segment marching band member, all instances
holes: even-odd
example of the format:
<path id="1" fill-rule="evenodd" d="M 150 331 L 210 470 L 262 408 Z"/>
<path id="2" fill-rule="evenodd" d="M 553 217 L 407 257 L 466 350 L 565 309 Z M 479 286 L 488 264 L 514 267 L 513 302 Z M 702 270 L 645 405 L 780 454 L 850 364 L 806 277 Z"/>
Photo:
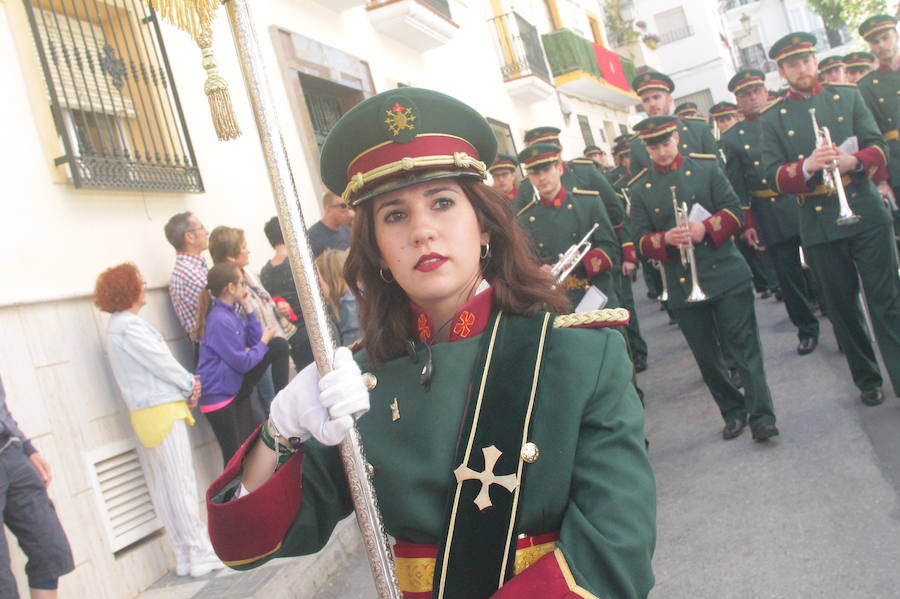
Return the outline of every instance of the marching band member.
<path id="1" fill-rule="evenodd" d="M 218 554 L 236 569 L 254 568 L 272 558 L 317 552 L 328 540 L 336 524 L 353 509 L 336 447 L 356 417 L 388 534 L 396 538 L 395 565 L 404 598 L 547 599 L 570 597 L 645 598 L 653 585 L 651 562 L 655 537 L 655 485 L 644 445 L 643 411 L 631 381 L 631 370 L 621 335 L 597 327 L 608 311 L 563 318 L 550 312 L 566 311 L 568 302 L 534 260 L 506 198 L 482 182 L 497 149 L 489 123 L 471 108 L 442 93 L 405 87 L 371 97 L 347 112 L 331 131 L 322 149 L 321 169 L 324 183 L 357 209 L 345 274 L 358 300 L 365 345 L 354 355 L 342 347 L 335 352 L 334 370 L 320 378 L 314 364 L 300 373 L 273 401 L 270 420 L 251 436 L 207 494 L 210 530 Z"/>
<path id="2" fill-rule="evenodd" d="M 863 404 L 871 406 L 883 403 L 882 377 L 857 299 L 860 278 L 878 341 L 895 392 L 900 393 L 900 292 L 890 213 L 869 175 L 886 166 L 885 142 L 858 88 L 851 84 L 821 84 L 816 80 L 815 36 L 801 31 L 784 36 L 773 45 L 768 55 L 779 64 L 779 72 L 791 87 L 783 98 L 768 105 L 760 118 L 762 131 L 762 172 L 770 187 L 780 194 L 798 194 L 800 236 L 807 260 L 821 286 L 821 300 L 844 352 Z M 810 110 L 814 109 L 816 124 L 824 129 L 816 131 Z M 825 127 L 833 143 L 825 143 Z M 846 196 L 846 210 L 842 208 L 841 193 Z"/>
<path id="3" fill-rule="evenodd" d="M 630 183 L 634 232 L 643 256 L 664 263 L 669 296 L 668 305 L 696 360 L 702 376 L 719 408 L 725 423 L 722 435 L 727 440 L 739 436 L 749 421 L 754 441 L 764 441 L 779 434 L 764 370 L 748 266 L 737 250 L 732 237 L 742 227 L 740 203 L 713 155 L 682 154 L 678 118 L 656 115 L 638 123 L 634 128 L 652 160 L 651 168 L 643 169 Z M 718 344 L 709 342 L 711 330 L 732 357 L 741 373 L 746 392 L 743 396 L 728 375 Z M 706 215 L 689 220 L 685 226 L 678 226 L 672 197 L 686 204 L 691 213 Z M 696 271 L 696 281 L 684 261 L 692 261 Z M 677 259 L 681 249 L 687 258 Z M 686 249 L 693 245 L 693 258 Z"/>

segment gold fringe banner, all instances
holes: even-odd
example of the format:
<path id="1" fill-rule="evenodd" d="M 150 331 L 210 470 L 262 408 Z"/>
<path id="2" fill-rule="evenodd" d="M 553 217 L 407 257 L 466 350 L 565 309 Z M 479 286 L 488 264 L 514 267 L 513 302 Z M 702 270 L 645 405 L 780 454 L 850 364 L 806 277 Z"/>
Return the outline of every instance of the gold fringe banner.
<path id="1" fill-rule="evenodd" d="M 167 22 L 188 33 L 197 41 L 204 28 L 210 28 L 220 3 L 219 0 L 149 0 L 151 5 Z"/>

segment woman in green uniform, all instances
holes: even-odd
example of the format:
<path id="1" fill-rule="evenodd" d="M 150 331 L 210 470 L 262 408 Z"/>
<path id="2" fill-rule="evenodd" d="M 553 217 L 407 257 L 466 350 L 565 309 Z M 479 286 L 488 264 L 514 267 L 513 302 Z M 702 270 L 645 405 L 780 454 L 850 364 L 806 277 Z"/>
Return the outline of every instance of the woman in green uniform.
<path id="1" fill-rule="evenodd" d="M 345 274 L 357 299 L 364 341 L 354 356 L 344 347 L 335 351 L 334 370 L 320 378 L 314 365 L 301 372 L 273 402 L 270 419 L 248 439 L 207 493 L 210 533 L 219 556 L 232 567 L 246 570 L 275 557 L 314 553 L 326 544 L 336 524 L 353 509 L 336 447 L 356 417 L 387 532 L 395 538 L 395 566 L 405 598 L 645 598 L 653 584 L 651 561 L 655 540 L 655 485 L 644 446 L 643 410 L 631 382 L 632 372 L 622 336 L 602 328 L 627 321 L 621 310 L 558 316 L 569 309 L 566 299 L 536 262 L 505 198 L 482 182 L 496 152 L 496 141 L 487 122 L 471 108 L 450 97 L 427 90 L 404 88 L 379 94 L 350 110 L 332 130 L 322 150 L 322 180 L 357 209 Z"/>

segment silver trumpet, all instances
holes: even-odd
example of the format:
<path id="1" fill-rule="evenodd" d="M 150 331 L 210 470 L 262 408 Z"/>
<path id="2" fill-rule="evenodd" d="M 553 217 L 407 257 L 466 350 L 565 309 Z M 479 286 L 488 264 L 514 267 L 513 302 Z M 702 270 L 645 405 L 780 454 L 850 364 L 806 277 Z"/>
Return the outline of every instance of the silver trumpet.
<path id="1" fill-rule="evenodd" d="M 658 299 L 662 302 L 665 302 L 669 300 L 665 269 L 662 262 L 655 260 L 651 260 L 652 265 L 659 271 L 661 276 L 662 290 L 661 294 Z"/>
<path id="2" fill-rule="evenodd" d="M 719 144 L 721 139 L 721 131 L 716 120 L 713 118 L 713 128 L 712 133 L 717 145 L 718 151 L 723 164 L 727 164 L 727 159 L 724 152 L 722 148 Z"/>
<path id="3" fill-rule="evenodd" d="M 621 194 L 625 202 L 625 214 L 630 217 L 631 215 L 631 200 L 628 194 L 628 188 L 624 186 L 621 190 Z"/>
<path id="4" fill-rule="evenodd" d="M 689 295 L 686 299 L 687 302 L 700 302 L 708 299 L 708 296 L 704 293 L 699 284 L 696 265 L 696 260 L 693 243 L 689 239 L 687 247 L 680 248 L 680 256 L 682 264 L 685 268 L 689 268 L 692 281 L 692 289 Z M 689 210 L 686 202 L 682 202 L 680 207 L 677 198 L 676 186 L 671 186 L 670 188 L 672 195 L 673 206 L 677 227 L 682 228 L 689 229 Z"/>
<path id="5" fill-rule="evenodd" d="M 826 188 L 832 193 L 837 193 L 839 204 L 839 216 L 836 220 L 836 224 L 840 226 L 855 224 L 862 218 L 853 212 L 848 202 L 838 166 L 836 161 L 823 170 L 823 178 Z M 810 114 L 815 135 L 817 148 L 832 146 L 832 139 L 828 127 L 820 127 L 817 121 L 815 108 L 809 108 Z"/>
<path id="6" fill-rule="evenodd" d="M 564 254 L 560 254 L 558 262 L 553 265 L 550 272 L 556 282 L 554 288 L 562 282 L 580 262 L 583 257 L 589 252 L 592 246 L 589 240 L 590 237 L 599 226 L 597 222 L 586 235 L 576 244 L 571 245 Z"/>

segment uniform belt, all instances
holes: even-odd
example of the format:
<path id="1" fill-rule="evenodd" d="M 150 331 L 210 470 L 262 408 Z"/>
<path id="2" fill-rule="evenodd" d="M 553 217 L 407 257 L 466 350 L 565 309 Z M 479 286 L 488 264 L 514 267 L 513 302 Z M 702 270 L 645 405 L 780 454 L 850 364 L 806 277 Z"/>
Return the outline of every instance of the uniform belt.
<path id="1" fill-rule="evenodd" d="M 590 280 L 571 275 L 562 280 L 561 287 L 566 290 L 579 289 L 587 289 L 591 286 Z"/>
<path id="2" fill-rule="evenodd" d="M 900 133 L 897 129 L 893 129 L 883 133 L 883 137 L 885 141 L 895 141 L 900 140 Z"/>
<path id="3" fill-rule="evenodd" d="M 813 191 L 807 193 L 799 194 L 799 199 L 802 200 L 812 197 L 834 195 L 838 192 L 830 190 L 823 182 L 817 186 Z M 848 175 L 843 175 L 841 178 L 841 183 L 845 188 L 852 182 L 852 178 Z"/>
<path id="4" fill-rule="evenodd" d="M 431 599 L 437 551 L 437 545 L 419 544 L 402 541 L 397 541 L 394 546 L 395 562 L 395 569 L 400 587 L 405 599 Z M 517 540 L 514 570 L 516 575 L 545 555 L 555 550 L 559 532 L 535 536 L 521 537 Z"/>
<path id="5" fill-rule="evenodd" d="M 752 190 L 751 189 L 750 193 L 753 198 L 764 199 L 781 196 L 781 194 L 772 190 L 767 188 L 762 188 L 764 189 Z"/>

